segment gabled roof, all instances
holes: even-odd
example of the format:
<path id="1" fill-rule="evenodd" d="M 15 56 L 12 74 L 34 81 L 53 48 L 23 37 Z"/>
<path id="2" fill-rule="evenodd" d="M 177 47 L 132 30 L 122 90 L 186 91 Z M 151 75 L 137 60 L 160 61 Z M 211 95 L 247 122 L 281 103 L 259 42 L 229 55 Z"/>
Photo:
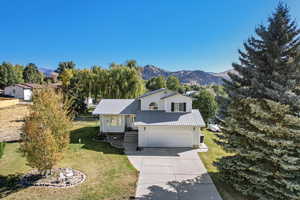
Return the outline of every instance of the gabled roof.
<path id="1" fill-rule="evenodd" d="M 139 101 L 135 99 L 102 99 L 98 105 L 96 107 L 92 114 L 94 115 L 103 114 L 109 114 L 113 115 L 120 114 L 134 114 L 138 111 L 139 107 Z"/>
<path id="2" fill-rule="evenodd" d="M 168 94 L 160 98 L 163 99 L 164 99 L 178 95 L 188 98 L 192 98 L 181 94 L 177 92 L 173 92 L 173 93 Z"/>
<path id="3" fill-rule="evenodd" d="M 138 98 L 143 98 L 147 96 L 149 96 L 153 94 L 154 94 L 167 90 L 166 88 L 162 88 L 152 91 L 148 92 Z"/>
<path id="4" fill-rule="evenodd" d="M 166 96 L 161 97 L 161 99 L 163 99 L 174 96 L 178 95 L 180 93 L 174 92 L 172 93 L 164 95 Z"/>
<path id="5" fill-rule="evenodd" d="M 138 126 L 189 126 L 193 126 L 204 127 L 205 123 L 198 109 L 193 109 L 192 112 L 182 113 L 173 113 L 162 111 L 138 111 L 136 114 L 136 118 L 135 125 Z"/>

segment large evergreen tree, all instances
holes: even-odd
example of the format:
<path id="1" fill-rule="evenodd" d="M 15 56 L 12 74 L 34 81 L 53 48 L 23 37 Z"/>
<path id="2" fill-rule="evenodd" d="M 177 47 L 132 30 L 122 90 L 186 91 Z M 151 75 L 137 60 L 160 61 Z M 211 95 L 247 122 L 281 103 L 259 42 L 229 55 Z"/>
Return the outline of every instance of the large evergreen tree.
<path id="1" fill-rule="evenodd" d="M 299 36 L 300 31 L 290 17 L 288 8 L 280 3 L 276 10 L 269 19 L 267 26 L 260 25 L 256 30 L 256 37 L 251 37 L 244 45 L 245 50 L 240 52 L 240 63 L 232 65 L 239 75 L 230 74 L 231 81 L 225 81 L 225 87 L 229 95 L 230 102 L 221 139 L 221 143 L 227 151 L 232 152 L 233 156 L 223 158 L 219 161 L 218 166 L 223 175 L 225 181 L 233 185 L 235 189 L 246 195 L 255 196 L 255 199 L 264 200 L 300 200 L 300 99 L 299 85 L 300 81 L 299 68 L 300 55 L 299 50 L 300 45 Z"/>

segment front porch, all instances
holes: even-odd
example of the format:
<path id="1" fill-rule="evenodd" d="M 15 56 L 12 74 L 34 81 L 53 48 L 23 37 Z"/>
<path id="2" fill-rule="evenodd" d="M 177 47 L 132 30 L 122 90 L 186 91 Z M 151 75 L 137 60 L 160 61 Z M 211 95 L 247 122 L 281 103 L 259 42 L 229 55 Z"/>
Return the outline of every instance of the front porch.
<path id="1" fill-rule="evenodd" d="M 101 115 L 99 116 L 100 128 L 100 133 L 111 133 L 109 134 L 117 133 L 115 134 L 125 133 L 125 131 L 129 131 L 136 130 L 138 129 L 134 126 L 135 116 L 136 115 Z"/>
<path id="2" fill-rule="evenodd" d="M 138 132 L 133 130 L 129 131 L 126 131 L 122 133 L 105 133 L 106 137 L 106 141 L 116 148 L 123 149 L 126 151 L 135 151 L 137 150 L 138 142 Z"/>

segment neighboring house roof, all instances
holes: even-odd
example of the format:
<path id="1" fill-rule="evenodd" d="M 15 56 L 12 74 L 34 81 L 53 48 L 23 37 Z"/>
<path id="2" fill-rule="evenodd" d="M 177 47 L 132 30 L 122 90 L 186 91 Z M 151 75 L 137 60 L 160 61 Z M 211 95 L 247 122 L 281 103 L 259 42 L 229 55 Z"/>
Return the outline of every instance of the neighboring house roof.
<path id="1" fill-rule="evenodd" d="M 22 84 L 17 84 L 9 86 L 7 87 L 11 87 L 15 86 L 25 89 L 39 89 L 45 87 L 58 88 L 62 85 L 60 83 L 56 83 L 44 85 L 31 83 L 20 83 Z"/>
<path id="2" fill-rule="evenodd" d="M 197 126 L 204 127 L 205 123 L 199 111 L 200 110 L 193 109 L 192 112 L 186 113 L 171 113 L 163 111 L 139 111 L 136 113 L 136 117 L 135 124 L 137 126 L 148 126 L 146 125 L 155 126 Z"/>
<path id="3" fill-rule="evenodd" d="M 161 92 L 167 90 L 166 88 L 162 88 L 152 91 L 148 92 L 138 98 L 143 98 L 147 96 Z"/>
<path id="4" fill-rule="evenodd" d="M 39 84 L 27 83 L 23 83 L 21 84 L 17 84 L 14 86 L 22 87 L 20 88 L 27 89 L 42 88 L 42 85 Z"/>
<path id="5" fill-rule="evenodd" d="M 102 99 L 98 105 L 97 105 L 95 110 L 93 112 L 94 115 L 101 114 L 112 114 L 110 115 L 119 114 L 135 114 L 139 108 L 139 101 L 135 99 Z"/>

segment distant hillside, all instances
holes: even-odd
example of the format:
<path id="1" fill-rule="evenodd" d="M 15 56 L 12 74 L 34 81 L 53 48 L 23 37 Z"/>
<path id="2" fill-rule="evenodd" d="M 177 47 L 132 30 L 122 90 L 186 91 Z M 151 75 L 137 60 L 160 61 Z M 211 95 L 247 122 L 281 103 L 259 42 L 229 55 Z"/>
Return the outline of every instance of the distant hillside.
<path id="1" fill-rule="evenodd" d="M 51 74 L 55 71 L 54 70 L 46 68 L 39 68 L 39 71 L 43 73 L 44 73 L 44 75 L 48 77 L 52 75 Z"/>
<path id="2" fill-rule="evenodd" d="M 172 75 L 178 77 L 181 83 L 188 84 L 198 84 L 202 85 L 217 84 L 221 84 L 223 83 L 222 79 L 230 79 L 228 75 L 228 72 L 236 73 L 233 69 L 218 73 L 207 72 L 199 70 L 183 70 L 171 72 L 152 65 L 146 65 L 145 67 L 141 67 L 141 70 L 143 79 L 148 80 L 152 78 L 153 77 L 162 76 L 167 77 Z M 46 76 L 50 76 L 54 71 L 54 70 L 46 68 L 39 68 L 39 71 L 43 72 Z"/>
<path id="3" fill-rule="evenodd" d="M 148 80 L 152 78 L 152 77 L 161 76 L 167 77 L 172 75 L 178 77 L 181 83 L 190 84 L 198 84 L 202 85 L 217 84 L 221 84 L 223 83 L 222 78 L 229 79 L 229 77 L 227 74 L 230 70 L 220 73 L 212 73 L 206 72 L 199 70 L 183 70 L 172 72 L 161 69 L 152 65 L 147 65 L 141 69 L 142 73 L 143 79 Z"/>
<path id="4" fill-rule="evenodd" d="M 228 74 L 229 73 L 237 74 L 237 71 L 233 70 L 235 69 L 231 69 L 223 72 L 217 73 L 212 73 L 213 75 L 219 77 L 229 80 L 230 78 Z"/>

